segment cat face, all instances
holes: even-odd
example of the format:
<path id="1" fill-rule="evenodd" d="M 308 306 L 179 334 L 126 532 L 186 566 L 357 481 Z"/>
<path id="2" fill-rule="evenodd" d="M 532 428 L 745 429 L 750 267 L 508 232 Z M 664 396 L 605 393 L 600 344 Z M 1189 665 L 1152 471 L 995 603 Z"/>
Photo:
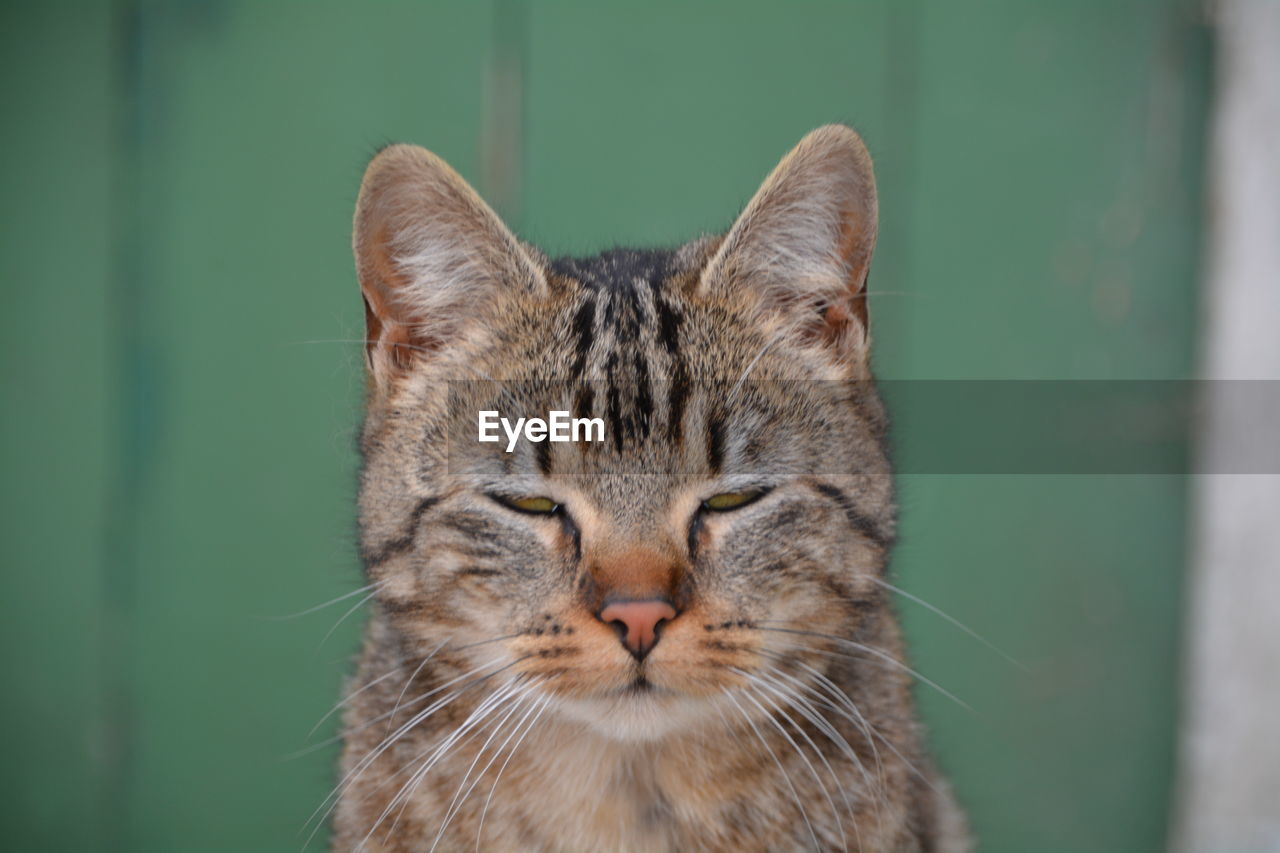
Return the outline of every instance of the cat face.
<path id="1" fill-rule="evenodd" d="M 616 250 L 588 260 L 549 261 L 516 240 L 453 170 L 424 150 L 399 145 L 382 151 L 369 167 L 357 209 L 355 250 L 366 306 L 370 387 L 360 497 L 362 556 L 383 613 L 414 657 L 445 649 L 458 667 L 498 681 L 519 680 L 554 699 L 551 708 L 611 738 L 644 740 L 720 718 L 726 689 L 784 658 L 826 667 L 808 632 L 847 633 L 879 612 L 878 578 L 894 528 L 882 409 L 870 382 L 864 286 L 875 235 L 875 194 L 869 159 L 856 133 L 833 126 L 811 133 L 776 169 L 726 236 L 698 240 L 674 252 Z M 604 421 L 601 441 L 478 441 L 477 415 L 493 410 L 512 420 L 560 411 Z"/>

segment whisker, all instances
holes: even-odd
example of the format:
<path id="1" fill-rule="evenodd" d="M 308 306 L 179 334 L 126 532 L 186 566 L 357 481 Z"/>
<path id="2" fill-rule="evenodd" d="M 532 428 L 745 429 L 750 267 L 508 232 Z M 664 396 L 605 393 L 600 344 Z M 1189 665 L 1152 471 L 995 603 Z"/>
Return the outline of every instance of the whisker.
<path id="1" fill-rule="evenodd" d="M 512 633 L 470 643 L 455 647 L 454 651 L 460 651 L 486 645 L 492 643 L 514 638 L 521 636 L 521 632 L 514 632 Z"/>
<path id="2" fill-rule="evenodd" d="M 816 711 L 803 695 L 798 695 L 788 689 L 773 673 L 781 673 L 777 668 L 770 666 L 767 672 L 754 674 L 758 687 L 769 691 L 780 701 L 796 709 L 798 713 L 812 724 L 853 762 L 863 774 L 865 782 L 870 785 L 870 780 L 861 762 L 846 741 L 822 715 Z M 840 790 L 850 815 L 854 811 L 846 790 L 825 755 L 802 728 L 792 720 L 780 706 L 779 711 L 815 751 Z M 856 820 L 854 826 L 857 833 Z"/>
<path id="3" fill-rule="evenodd" d="M 816 725 L 858 769 L 868 791 L 873 792 L 872 803 L 875 809 L 877 825 L 883 825 L 882 803 L 884 798 L 883 789 L 883 767 L 873 738 L 864 726 L 850 720 L 866 741 L 876 762 L 877 775 L 881 781 L 879 785 L 873 780 L 862 759 L 838 730 L 810 701 L 805 693 L 840 714 L 840 709 L 834 707 L 809 685 L 776 666 L 771 666 L 768 671 L 772 674 L 763 677 L 776 683 L 783 679 L 797 686 L 801 692 L 791 696 L 796 708 Z M 780 663 L 784 661 L 781 655 L 773 655 L 774 659 Z M 849 719 L 849 714 L 843 714 L 844 718 Z M 855 833 L 858 826 L 855 821 Z"/>
<path id="4" fill-rule="evenodd" d="M 364 730 L 393 715 L 398 709 L 393 708 L 365 721 L 357 726 L 340 731 L 333 736 L 289 755 L 287 758 L 296 758 L 324 748 L 347 738 L 351 735 Z M 486 664 L 478 667 L 402 704 L 402 708 L 408 709 L 455 683 L 459 680 L 477 672 L 491 664 Z M 477 679 L 477 683 L 489 677 L 485 676 Z M 460 689 L 466 689 L 474 685 L 465 685 Z"/>
<path id="5" fill-rule="evenodd" d="M 865 290 L 854 297 L 863 299 L 881 296 L 897 296 L 908 297 L 916 299 L 928 299 L 931 294 L 917 292 L 894 290 Z"/>
<path id="6" fill-rule="evenodd" d="M 284 346 L 291 346 L 325 344 L 353 344 L 376 345 L 413 350 L 431 354 L 433 350 L 403 342 L 362 339 L 313 339 L 308 340 L 280 342 Z"/>
<path id="7" fill-rule="evenodd" d="M 819 702 L 854 725 L 865 739 L 872 752 L 876 765 L 876 772 L 882 783 L 884 778 L 884 766 L 876 744 L 878 733 L 847 694 L 826 675 L 803 661 L 795 660 L 796 665 L 807 671 L 827 695 L 796 677 L 788 674 L 781 670 L 776 670 L 779 676 L 785 678 Z"/>
<path id="8" fill-rule="evenodd" d="M 346 611 L 328 631 L 317 646 L 317 652 L 332 635 L 343 622 L 361 607 L 374 598 L 379 590 L 376 586 L 371 592 Z"/>
<path id="9" fill-rule="evenodd" d="M 306 739 L 309 740 L 320 726 L 343 706 L 348 704 L 359 695 L 397 673 L 402 666 L 397 664 L 397 667 L 364 685 L 340 701 L 318 720 L 308 733 Z"/>
<path id="10" fill-rule="evenodd" d="M 937 794 L 942 795 L 941 791 L 934 785 L 933 781 L 900 752 L 897 747 L 872 725 L 847 695 L 828 677 L 807 664 L 800 661 L 800 665 L 810 672 L 826 691 L 836 698 L 838 702 L 852 712 L 865 728 L 870 743 L 872 735 L 880 740 L 918 778 Z M 845 715 L 851 722 L 855 719 L 836 705 L 828 704 L 834 710 Z M 883 768 L 877 751 L 877 762 L 881 776 L 883 776 Z"/>
<path id="11" fill-rule="evenodd" d="M 740 389 L 758 362 L 777 342 L 781 340 L 788 331 L 784 328 L 775 333 L 761 348 L 754 357 L 746 366 L 743 372 L 731 390 L 726 399 L 725 406 L 730 406 L 735 400 Z"/>
<path id="12" fill-rule="evenodd" d="M 378 589 L 386 583 L 385 581 L 366 585 L 337 597 L 327 602 L 290 614 L 284 615 L 262 617 L 268 621 L 285 621 L 295 619 L 318 612 L 340 602 L 365 592 Z"/>
<path id="13" fill-rule="evenodd" d="M 476 721 L 480 712 L 502 697 L 511 685 L 507 684 L 499 687 L 486 696 L 468 715 L 463 724 L 444 735 L 440 740 L 433 742 L 388 778 L 374 787 L 361 801 L 367 800 L 376 792 L 421 760 L 423 761 L 401 786 L 362 840 L 354 849 L 359 850 L 368 842 L 381 823 L 392 811 L 396 809 L 396 817 L 389 828 L 386 838 L 388 838 L 398 824 L 411 796 L 417 785 L 419 771 L 430 762 L 432 757 L 441 755 L 443 750 L 454 744 L 459 736 L 471 730 L 462 728 L 468 723 Z"/>
<path id="14" fill-rule="evenodd" d="M 552 702 L 551 697 L 547 696 L 542 698 L 536 714 L 522 733 L 499 769 L 481 812 L 476 837 L 476 851 L 479 853 L 484 821 L 498 785 L 507 766 L 514 757 L 524 739 L 534 727 L 546 709 Z M 517 725 L 517 729 L 523 722 L 523 717 L 521 723 Z"/>
<path id="15" fill-rule="evenodd" d="M 510 683 L 498 688 L 479 704 L 458 727 L 445 738 L 428 759 L 424 761 L 382 812 L 355 850 L 362 850 L 381 824 L 396 806 L 400 806 L 395 819 L 389 828 L 386 838 L 389 839 L 418 786 L 436 765 L 461 738 L 487 717 L 513 693 L 519 689 L 518 685 Z"/>
<path id="16" fill-rule="evenodd" d="M 723 694 L 737 709 L 771 757 L 786 781 L 796 805 L 799 810 L 814 844 L 814 849 L 820 853 L 822 847 L 792 780 L 776 754 L 769 745 L 757 726 L 733 695 L 733 691 L 728 691 Z"/>
<path id="17" fill-rule="evenodd" d="M 799 756 L 822 791 L 830 807 L 842 839 L 841 847 L 847 849 L 847 839 L 839 813 L 838 809 L 826 785 L 822 780 L 808 757 L 786 730 L 762 704 L 751 694 L 753 681 L 751 675 L 741 670 L 735 670 L 748 679 L 748 692 L 744 692 L 743 697 L 754 704 Z M 795 726 L 794 721 L 780 709 L 777 710 Z M 820 756 L 820 752 L 810 739 L 810 744 Z"/>
<path id="18" fill-rule="evenodd" d="M 877 577 L 872 577 L 874 581 L 882 587 L 924 607 L 950 623 L 981 643 L 1024 672 L 1031 672 L 1027 666 L 963 623 L 931 603 L 911 593 L 897 587 Z"/>
<path id="19" fill-rule="evenodd" d="M 435 656 L 443 646 L 449 642 L 448 637 L 440 643 L 426 656 L 422 660 L 417 667 L 405 682 L 393 706 L 390 714 L 388 718 L 388 728 L 389 730 L 406 692 L 421 671 Z"/>
<path id="20" fill-rule="evenodd" d="M 760 627 L 759 630 L 769 631 L 821 638 L 858 651 L 873 655 L 891 664 L 942 694 L 970 712 L 976 714 L 975 709 L 949 691 L 892 656 L 883 650 L 834 635 L 800 629 Z M 822 651 L 815 648 L 814 651 Z"/>
<path id="21" fill-rule="evenodd" d="M 434 853 L 452 819 L 461 809 L 485 774 L 501 755 L 501 751 L 519 729 L 518 723 L 502 742 L 465 792 L 462 790 L 485 751 L 502 730 L 508 720 L 521 709 L 523 702 L 534 691 L 535 685 L 527 685 L 523 691 L 513 699 L 511 710 L 496 724 L 493 732 L 481 746 L 459 785 L 458 789 L 453 798 L 431 847 L 429 853 Z M 526 711 L 525 718 L 533 710 L 531 704 Z"/>
<path id="22" fill-rule="evenodd" d="M 354 767 L 344 777 L 312 814 L 304 825 L 303 830 L 319 816 L 319 819 L 304 845 L 304 850 L 328 816 L 336 806 L 341 795 L 387 749 L 406 733 L 442 708 L 452 703 L 468 689 L 484 682 L 526 659 L 527 655 L 500 666 L 497 670 L 477 678 L 438 700 L 414 716 L 372 750 Z M 414 700 L 414 704 L 499 662 L 489 662 L 451 680 Z M 363 724 L 360 728 L 364 728 L 378 721 L 381 717 Z M 345 732 L 337 738 L 345 737 Z"/>
<path id="23" fill-rule="evenodd" d="M 360 802 L 365 802 L 370 799 L 389 784 L 399 777 L 403 775 L 436 749 L 441 741 L 436 740 L 415 755 L 397 769 L 387 774 L 386 778 L 370 787 L 361 797 Z M 459 746 L 472 740 L 483 729 L 472 732 L 459 742 Z"/>
<path id="24" fill-rule="evenodd" d="M 875 787 L 861 759 L 831 722 L 818 712 L 802 694 L 797 694 L 792 697 L 798 702 L 797 707 L 801 709 L 807 707 L 814 715 L 811 719 L 841 750 L 862 771 L 864 780 L 871 789 Z M 805 693 L 809 693 L 829 707 L 832 705 L 819 694 L 814 693 L 813 687 L 777 666 L 770 666 L 768 675 L 762 674 L 756 675 L 776 683 L 782 680 L 789 682 Z M 868 733 L 859 726 L 859 730 L 874 751 L 874 742 L 869 739 Z M 786 662 L 782 655 L 772 655 L 773 659 L 779 663 Z"/>

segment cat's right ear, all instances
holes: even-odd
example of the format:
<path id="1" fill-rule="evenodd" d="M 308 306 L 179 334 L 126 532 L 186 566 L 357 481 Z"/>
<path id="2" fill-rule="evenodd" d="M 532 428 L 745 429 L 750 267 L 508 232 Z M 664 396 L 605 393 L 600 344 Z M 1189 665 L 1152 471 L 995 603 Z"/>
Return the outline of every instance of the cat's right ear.
<path id="1" fill-rule="evenodd" d="M 483 307 L 512 287 L 537 295 L 547 288 L 542 271 L 499 217 L 459 175 L 437 156 L 420 147 L 400 144 L 382 149 L 368 165 L 360 189 L 354 219 L 353 244 L 356 266 L 365 306 L 367 363 L 375 383 L 381 386 L 421 357 L 427 357 L 475 330 Z"/>

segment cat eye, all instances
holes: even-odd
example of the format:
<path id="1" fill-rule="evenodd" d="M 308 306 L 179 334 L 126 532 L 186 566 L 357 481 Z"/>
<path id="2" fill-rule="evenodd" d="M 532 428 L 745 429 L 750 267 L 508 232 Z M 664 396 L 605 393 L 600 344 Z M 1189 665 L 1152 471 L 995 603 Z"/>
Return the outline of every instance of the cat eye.
<path id="1" fill-rule="evenodd" d="M 513 498 L 503 497 L 494 495 L 494 499 L 511 509 L 526 513 L 548 515 L 556 513 L 560 508 L 559 504 L 549 498 L 540 496 Z"/>
<path id="2" fill-rule="evenodd" d="M 735 492 L 716 494 L 702 502 L 702 506 L 705 510 L 719 512 L 729 511 L 743 507 L 753 502 L 763 495 L 764 491 L 757 491 Z"/>

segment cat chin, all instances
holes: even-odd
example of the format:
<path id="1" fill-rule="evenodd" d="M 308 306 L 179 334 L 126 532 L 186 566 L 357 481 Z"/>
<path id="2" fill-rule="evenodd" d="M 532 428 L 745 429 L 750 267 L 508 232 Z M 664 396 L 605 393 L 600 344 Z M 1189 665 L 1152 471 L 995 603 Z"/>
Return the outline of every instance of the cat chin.
<path id="1" fill-rule="evenodd" d="M 654 742 L 689 730 L 706 722 L 708 714 L 712 714 L 712 707 L 706 700 L 669 694 L 627 694 L 611 697 L 562 699 L 556 706 L 563 716 L 584 725 L 595 734 L 609 740 L 627 743 Z"/>

